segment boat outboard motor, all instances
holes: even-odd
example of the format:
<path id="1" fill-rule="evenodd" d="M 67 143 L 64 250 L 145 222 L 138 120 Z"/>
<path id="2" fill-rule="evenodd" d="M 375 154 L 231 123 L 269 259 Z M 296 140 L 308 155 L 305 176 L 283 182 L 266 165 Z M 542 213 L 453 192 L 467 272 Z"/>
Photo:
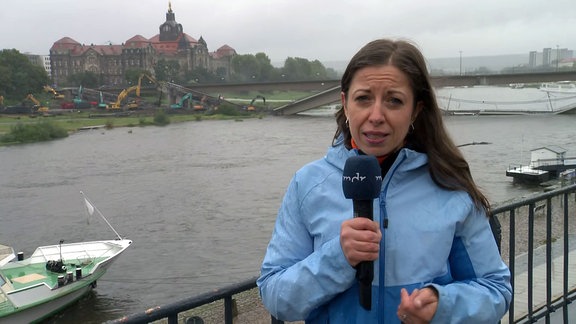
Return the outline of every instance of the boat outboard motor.
<path id="1" fill-rule="evenodd" d="M 67 267 L 66 267 L 61 259 L 56 261 L 55 260 L 51 260 L 47 261 L 46 265 L 46 269 L 53 272 L 59 273 L 63 273 L 67 271 Z"/>
<path id="2" fill-rule="evenodd" d="M 67 270 L 67 268 L 62 260 L 62 245 L 64 241 L 65 240 L 60 240 L 59 243 L 59 247 L 60 259 L 56 261 L 52 260 L 47 261 L 46 265 L 46 269 L 53 272 L 60 273 L 65 273 Z"/>

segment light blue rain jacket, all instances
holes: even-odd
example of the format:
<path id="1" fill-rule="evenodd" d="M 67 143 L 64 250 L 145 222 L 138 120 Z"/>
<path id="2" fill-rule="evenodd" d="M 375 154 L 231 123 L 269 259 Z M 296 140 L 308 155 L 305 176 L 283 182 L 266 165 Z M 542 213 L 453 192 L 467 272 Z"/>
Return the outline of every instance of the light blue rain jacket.
<path id="1" fill-rule="evenodd" d="M 374 262 L 374 279 L 372 285 L 372 311 L 366 311 L 359 304 L 356 270 L 348 264 L 341 248 L 339 238 L 341 223 L 353 215 L 353 201 L 344 197 L 342 186 L 342 172 L 347 157 L 359 154 L 340 145 L 330 148 L 326 157 L 305 166 L 296 173 L 287 189 L 261 269 L 261 275 L 257 282 L 264 305 L 273 316 L 284 321 L 304 320 L 308 323 L 401 323 L 396 314 L 400 299 L 401 287 L 410 291 L 432 285 L 439 291 L 439 304 L 432 323 L 496 323 L 508 310 L 512 294 L 509 270 L 501 259 L 485 213 L 477 210 L 467 193 L 443 190 L 430 179 L 426 155 L 406 148 L 402 149 L 383 182 L 380 198 L 374 200 L 374 220 L 380 222 L 382 234 L 379 259 Z M 387 219 L 387 229 L 383 226 Z"/>

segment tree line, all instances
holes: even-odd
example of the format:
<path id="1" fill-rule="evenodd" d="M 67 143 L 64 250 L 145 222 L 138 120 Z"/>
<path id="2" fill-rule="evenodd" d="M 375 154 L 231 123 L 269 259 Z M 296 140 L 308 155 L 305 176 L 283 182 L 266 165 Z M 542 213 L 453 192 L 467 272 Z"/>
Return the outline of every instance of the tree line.
<path id="1" fill-rule="evenodd" d="M 219 68 L 214 71 L 210 71 L 204 68 L 198 68 L 189 71 L 185 70 L 180 66 L 179 62 L 174 60 L 160 59 L 156 64 L 154 71 L 155 78 L 159 81 L 166 81 L 184 85 L 196 83 L 225 83 L 232 82 L 236 83 L 259 82 L 301 81 L 335 79 L 339 77 L 338 72 L 331 68 L 327 68 L 318 60 L 311 61 L 305 58 L 289 57 L 285 60 L 283 67 L 274 67 L 269 58 L 265 53 L 237 55 L 232 58 L 231 65 L 231 72 L 228 74 L 224 68 Z M 147 73 L 147 71 L 136 69 L 130 69 L 125 72 L 125 79 L 128 84 L 135 84 L 142 73 Z"/>
<path id="2" fill-rule="evenodd" d="M 335 79 L 339 77 L 335 69 L 327 68 L 318 60 L 311 60 L 295 57 L 288 57 L 281 68 L 273 66 L 268 56 L 264 53 L 237 55 L 232 58 L 230 74 L 222 67 L 212 72 L 202 67 L 187 72 L 176 60 L 159 59 L 154 70 L 155 78 L 160 81 L 168 81 L 184 85 L 195 83 L 264 82 L 301 81 Z M 0 52 L 0 96 L 10 100 L 22 100 L 28 93 L 40 93 L 45 85 L 51 84 L 49 77 L 44 68 L 32 63 L 26 56 L 15 49 L 5 49 Z M 80 85 L 90 88 L 97 88 L 103 85 L 100 77 L 97 73 L 86 71 L 70 75 L 66 83 L 59 85 L 75 87 Z M 126 84 L 135 84 L 141 74 L 150 72 L 137 69 L 127 69 L 124 76 Z"/>
<path id="3" fill-rule="evenodd" d="M 43 86 L 49 84 L 49 80 L 48 75 L 43 67 L 31 63 L 29 59 L 18 51 L 14 49 L 5 49 L 0 52 L 0 96 L 13 100 L 23 100 L 27 94 L 40 92 L 43 88 Z"/>

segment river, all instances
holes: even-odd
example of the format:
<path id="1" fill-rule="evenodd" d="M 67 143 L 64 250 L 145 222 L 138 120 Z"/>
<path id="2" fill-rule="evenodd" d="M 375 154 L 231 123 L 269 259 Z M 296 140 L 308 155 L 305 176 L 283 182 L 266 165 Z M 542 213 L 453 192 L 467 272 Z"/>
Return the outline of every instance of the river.
<path id="1" fill-rule="evenodd" d="M 98 323 L 202 293 L 258 275 L 260 265 L 284 191 L 294 172 L 304 164 L 325 154 L 335 130 L 334 117 L 293 116 L 289 117 L 267 117 L 260 119 L 188 122 L 161 127 L 127 128 L 83 131 L 57 141 L 0 148 L 0 241 L 29 256 L 38 245 L 57 244 L 60 239 L 70 242 L 81 240 L 113 239 L 115 234 L 95 215 L 88 222 L 80 191 L 85 193 L 122 236 L 132 239 L 134 243 L 116 262 L 98 283 L 98 288 L 77 304 L 50 321 L 56 323 Z M 462 150 L 469 162 L 476 181 L 495 204 L 541 191 L 541 188 L 516 185 L 504 174 L 510 163 L 528 163 L 530 149 L 551 145 L 565 147 L 568 156 L 576 156 L 576 115 L 535 114 L 522 116 L 446 116 L 445 122 L 456 143 L 486 142 L 491 144 L 463 146 Z"/>

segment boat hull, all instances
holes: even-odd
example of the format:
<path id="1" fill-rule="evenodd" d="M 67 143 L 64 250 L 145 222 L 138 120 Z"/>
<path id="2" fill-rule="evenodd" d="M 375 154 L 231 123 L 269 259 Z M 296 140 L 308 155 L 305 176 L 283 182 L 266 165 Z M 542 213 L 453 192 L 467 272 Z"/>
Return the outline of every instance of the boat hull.
<path id="1" fill-rule="evenodd" d="M 52 300 L 40 304 L 36 306 L 25 309 L 4 317 L 0 318 L 0 323 L 37 323 L 55 314 L 69 306 L 78 300 L 92 290 L 92 283 L 81 287 L 62 296 L 55 296 Z"/>

